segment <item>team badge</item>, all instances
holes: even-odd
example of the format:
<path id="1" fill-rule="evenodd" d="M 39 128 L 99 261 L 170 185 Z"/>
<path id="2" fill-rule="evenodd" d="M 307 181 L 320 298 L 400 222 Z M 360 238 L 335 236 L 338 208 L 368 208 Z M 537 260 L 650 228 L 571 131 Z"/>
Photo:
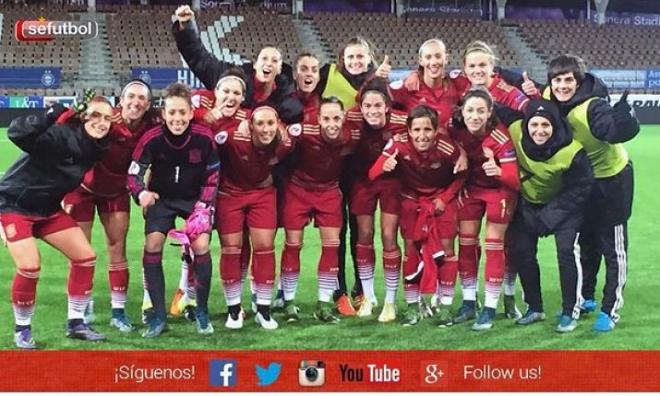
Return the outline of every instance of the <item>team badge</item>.
<path id="1" fill-rule="evenodd" d="M 138 175 L 139 173 L 140 168 L 138 164 L 134 161 L 133 161 L 130 166 L 128 172 L 128 174 L 133 175 Z"/>
<path id="2" fill-rule="evenodd" d="M 215 135 L 215 140 L 217 144 L 223 144 L 227 141 L 228 135 L 227 131 L 221 131 Z"/>
<path id="3" fill-rule="evenodd" d="M 295 137 L 300 136 L 300 135 L 302 132 L 302 128 L 301 124 L 297 123 L 295 124 L 293 124 L 288 127 L 287 130 L 290 135 Z"/>
<path id="4" fill-rule="evenodd" d="M 441 166 L 441 162 L 434 162 L 436 163 L 432 163 L 430 166 L 431 169 L 439 169 Z"/>
<path id="5" fill-rule="evenodd" d="M 15 224 L 10 224 L 5 228 L 5 232 L 7 239 L 10 239 L 16 236 L 17 233 Z"/>
<path id="6" fill-rule="evenodd" d="M 191 97 L 191 101 L 194 108 L 199 108 L 200 106 L 201 99 L 201 95 L 197 94 Z"/>

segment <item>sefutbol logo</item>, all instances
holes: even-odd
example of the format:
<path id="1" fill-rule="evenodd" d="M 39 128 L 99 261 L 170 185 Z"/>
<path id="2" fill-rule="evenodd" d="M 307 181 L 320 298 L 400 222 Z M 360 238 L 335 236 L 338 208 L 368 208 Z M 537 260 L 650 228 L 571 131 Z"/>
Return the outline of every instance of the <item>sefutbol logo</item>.
<path id="1" fill-rule="evenodd" d="M 298 123 L 290 125 L 287 129 L 288 133 L 292 136 L 297 137 L 302 133 L 302 128 L 301 124 Z"/>

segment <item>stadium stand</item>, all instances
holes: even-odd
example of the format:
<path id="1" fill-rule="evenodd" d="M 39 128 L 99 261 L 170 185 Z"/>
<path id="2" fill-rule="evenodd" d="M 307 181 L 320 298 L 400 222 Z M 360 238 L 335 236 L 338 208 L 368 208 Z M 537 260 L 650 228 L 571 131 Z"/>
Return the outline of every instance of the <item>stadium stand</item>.
<path id="1" fill-rule="evenodd" d="M 590 68 L 626 68 L 633 69 L 638 68 L 655 67 L 660 59 L 660 43 L 657 39 L 660 35 L 660 27 L 635 26 L 607 24 L 599 26 L 581 21 L 572 21 L 568 20 L 558 22 L 536 21 L 520 21 L 520 31 L 533 47 L 537 49 L 546 60 L 568 52 L 580 54 Z M 552 36 L 552 40 L 547 39 Z"/>
<path id="2" fill-rule="evenodd" d="M 65 20 L 70 19 L 69 13 L 75 11 L 76 7 L 66 5 L 28 6 L 3 4 L 2 33 L 0 43 L 0 64 L 4 65 L 25 67 L 36 66 L 62 66 L 62 80 L 72 80 L 80 62 L 80 38 L 64 38 L 56 41 L 27 43 L 18 41 L 14 34 L 14 25 L 21 19 L 29 19 L 34 20 L 44 16 L 52 20 Z M 7 89 L 9 95 L 19 94 L 26 95 L 45 95 L 44 89 L 23 89 L 17 90 Z"/>

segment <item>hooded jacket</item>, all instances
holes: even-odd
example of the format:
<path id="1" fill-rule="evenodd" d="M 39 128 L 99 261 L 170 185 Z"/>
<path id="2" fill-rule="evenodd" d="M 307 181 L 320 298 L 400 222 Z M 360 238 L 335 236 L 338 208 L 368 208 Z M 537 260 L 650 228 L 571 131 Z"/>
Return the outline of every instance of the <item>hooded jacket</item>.
<path id="1" fill-rule="evenodd" d="M 82 124 L 54 124 L 58 114 L 65 110 L 61 108 L 52 107 L 42 115 L 31 115 L 14 119 L 8 129 L 8 138 L 24 152 L 8 170 L 0 181 L 0 212 L 14 211 L 25 214 L 47 217 L 52 215 L 61 209 L 60 203 L 65 195 L 77 188 L 86 172 L 99 160 L 109 144 L 109 138 L 94 139 L 85 132 Z"/>

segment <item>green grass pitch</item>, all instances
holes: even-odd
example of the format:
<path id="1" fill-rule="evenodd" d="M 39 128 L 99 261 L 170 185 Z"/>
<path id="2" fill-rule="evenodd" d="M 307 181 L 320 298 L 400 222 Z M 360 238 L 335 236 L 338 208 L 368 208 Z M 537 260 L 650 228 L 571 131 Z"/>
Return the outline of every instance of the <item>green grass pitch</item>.
<path id="1" fill-rule="evenodd" d="M 98 256 L 94 293 L 97 317 L 95 327 L 108 336 L 108 341 L 101 343 L 87 343 L 65 339 L 67 261 L 62 255 L 45 244 L 41 245 L 42 271 L 38 287 L 36 311 L 33 323 L 33 333 L 41 348 L 69 350 L 178 349 L 227 349 L 250 350 L 275 349 L 371 349 L 394 350 L 423 349 L 458 349 L 462 350 L 501 349 L 631 350 L 658 349 L 660 345 L 658 304 L 654 293 L 659 284 L 657 273 L 657 209 L 660 205 L 660 196 L 654 191 L 657 180 L 657 159 L 660 152 L 660 126 L 644 126 L 640 135 L 626 146 L 634 162 L 636 182 L 633 216 L 629 224 L 629 270 L 622 319 L 613 333 L 597 334 L 590 330 L 594 315 L 584 317 L 575 332 L 563 336 L 554 332 L 554 314 L 560 306 L 558 274 L 553 241 L 549 238 L 542 241 L 539 252 L 545 304 L 549 319 L 542 323 L 528 327 L 520 327 L 504 319 L 497 320 L 492 331 L 474 333 L 466 323 L 446 329 L 436 328 L 432 320 L 425 320 L 415 328 L 403 328 L 395 323 L 383 325 L 377 322 L 375 314 L 371 319 L 345 318 L 337 325 L 320 325 L 312 317 L 316 296 L 316 268 L 320 247 L 317 233 L 311 228 L 307 231 L 302 257 L 302 271 L 298 297 L 305 316 L 301 322 L 292 325 L 280 322 L 280 329 L 273 332 L 262 330 L 249 316 L 242 331 L 229 331 L 224 328 L 225 311 L 218 271 L 219 246 L 215 234 L 212 249 L 214 270 L 210 304 L 211 317 L 217 333 L 206 337 L 197 335 L 192 324 L 182 319 L 170 319 L 170 331 L 158 339 L 144 340 L 138 331 L 125 335 L 107 326 L 110 314 L 106 256 L 102 230 L 95 225 L 93 240 Z M 141 262 L 143 239 L 143 220 L 134 206 L 128 242 L 128 254 L 131 271 L 128 313 L 133 322 L 139 323 L 142 297 Z M 4 296 L 0 308 L 0 349 L 13 348 L 13 316 L 9 299 L 14 267 L 6 249 L 0 247 L 0 295 Z M 170 298 L 178 283 L 179 261 L 177 249 L 168 246 L 164 254 L 167 294 Z M 0 174 L 20 155 L 18 149 L 7 139 L 5 130 L 0 130 Z M 383 297 L 382 267 L 377 264 L 377 294 L 381 302 Z M 278 261 L 283 232 L 279 232 L 276 244 Z M 603 286 L 603 271 L 601 269 L 598 288 Z M 455 309 L 460 301 L 460 292 L 456 292 Z M 518 285 L 518 306 L 523 308 Z M 248 309 L 248 296 L 244 294 L 244 307 Z M 352 271 L 348 271 L 349 287 L 352 283 Z M 404 306 L 400 290 L 399 309 Z"/>

